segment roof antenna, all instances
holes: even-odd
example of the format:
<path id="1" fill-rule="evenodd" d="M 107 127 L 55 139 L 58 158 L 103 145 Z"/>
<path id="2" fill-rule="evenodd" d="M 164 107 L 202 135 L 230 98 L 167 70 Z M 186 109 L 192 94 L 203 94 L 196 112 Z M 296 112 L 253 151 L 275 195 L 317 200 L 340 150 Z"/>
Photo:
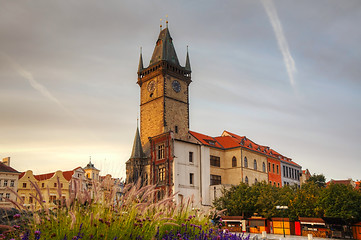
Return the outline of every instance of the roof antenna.
<path id="1" fill-rule="evenodd" d="M 168 15 L 166 15 L 166 28 L 168 28 Z"/>
<path id="2" fill-rule="evenodd" d="M 160 19 L 160 31 L 162 31 L 162 19 Z"/>
<path id="3" fill-rule="evenodd" d="M 89 156 L 89 161 L 91 164 L 91 156 Z"/>

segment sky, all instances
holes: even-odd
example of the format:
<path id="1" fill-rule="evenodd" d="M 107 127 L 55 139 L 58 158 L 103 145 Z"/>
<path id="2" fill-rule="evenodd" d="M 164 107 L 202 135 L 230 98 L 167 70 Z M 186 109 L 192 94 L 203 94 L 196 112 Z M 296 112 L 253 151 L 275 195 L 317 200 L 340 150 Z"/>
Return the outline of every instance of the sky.
<path id="1" fill-rule="evenodd" d="M 140 48 L 142 47 L 144 65 L 148 66 L 160 29 L 160 18 L 164 27 L 167 14 L 169 27 L 180 63 L 184 67 L 187 45 L 189 50 L 193 81 L 190 86 L 190 130 L 217 137 L 225 130 L 247 137 L 259 144 L 269 146 L 315 174 L 324 174 L 327 179 L 360 179 L 361 133 L 361 27 L 361 1 L 357 0 L 223 0 L 146 1 L 134 0 L 72 0 L 0 0 L 0 158 L 11 157 L 11 166 L 20 171 L 32 170 L 36 174 L 84 167 L 91 160 L 103 175 L 109 173 L 116 177 L 125 177 L 125 163 L 130 156 L 139 113 L 139 87 L 136 83 Z"/>

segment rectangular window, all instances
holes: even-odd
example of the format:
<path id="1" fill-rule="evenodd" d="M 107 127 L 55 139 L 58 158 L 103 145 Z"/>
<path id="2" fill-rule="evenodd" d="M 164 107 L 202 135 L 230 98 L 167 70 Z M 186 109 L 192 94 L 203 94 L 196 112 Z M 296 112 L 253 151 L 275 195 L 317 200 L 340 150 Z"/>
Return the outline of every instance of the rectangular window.
<path id="1" fill-rule="evenodd" d="M 54 183 L 54 187 L 57 187 L 57 183 Z"/>
<path id="2" fill-rule="evenodd" d="M 42 188 L 44 188 L 45 184 L 43 182 L 42 184 Z"/>
<path id="3" fill-rule="evenodd" d="M 165 153 L 164 155 L 165 150 L 165 146 L 164 144 L 160 144 L 159 146 L 158 144 L 158 152 L 157 159 L 164 159 Z"/>
<path id="4" fill-rule="evenodd" d="M 0 193 L 0 201 L 3 201 L 3 193 Z"/>
<path id="5" fill-rule="evenodd" d="M 11 180 L 10 185 L 10 187 L 14 187 L 15 185 L 15 181 L 13 180 Z"/>
<path id="6" fill-rule="evenodd" d="M 277 174 L 279 174 L 279 166 L 277 165 L 276 164 Z"/>
<path id="7" fill-rule="evenodd" d="M 10 193 L 6 193 L 6 198 L 10 199 Z"/>
<path id="8" fill-rule="evenodd" d="M 271 163 L 268 163 L 268 172 L 272 171 L 271 170 Z"/>
<path id="9" fill-rule="evenodd" d="M 210 175 L 210 185 L 217 185 L 221 184 L 221 176 L 217 175 Z"/>
<path id="10" fill-rule="evenodd" d="M 286 176 L 288 179 L 289 174 L 288 167 L 286 165 Z"/>
<path id="11" fill-rule="evenodd" d="M 195 174 L 191 173 L 189 175 L 189 181 L 192 186 L 194 183 L 194 175 Z"/>
<path id="12" fill-rule="evenodd" d="M 272 170 L 274 174 L 275 172 L 275 166 L 276 165 L 272 164 Z"/>
<path id="13" fill-rule="evenodd" d="M 283 166 L 283 175 L 285 178 L 286 175 L 285 166 Z"/>
<path id="14" fill-rule="evenodd" d="M 26 188 L 27 187 L 27 183 L 23 183 L 23 188 Z"/>
<path id="15" fill-rule="evenodd" d="M 165 180 L 165 165 L 163 164 L 161 165 L 159 165 L 158 170 L 158 181 L 160 182 L 164 182 Z"/>
<path id="16" fill-rule="evenodd" d="M 4 182 L 3 186 L 6 187 L 8 184 L 8 180 L 4 180 Z"/>
<path id="17" fill-rule="evenodd" d="M 61 183 L 61 188 L 63 188 L 63 183 Z"/>
<path id="18" fill-rule="evenodd" d="M 31 197 L 29 197 L 29 202 L 30 204 L 33 203 L 33 198 Z"/>
<path id="19" fill-rule="evenodd" d="M 291 168 L 289 168 L 289 178 L 291 178 Z"/>
<path id="20" fill-rule="evenodd" d="M 178 126 L 175 126 L 175 133 L 178 133 Z"/>
<path id="21" fill-rule="evenodd" d="M 295 175 L 294 177 L 295 173 L 294 175 L 294 169 L 292 167 L 292 178 L 295 179 Z"/>
<path id="22" fill-rule="evenodd" d="M 189 152 L 189 162 L 192 163 L 193 163 L 193 152 Z"/>
<path id="23" fill-rule="evenodd" d="M 214 156 L 211 155 L 210 158 L 210 165 L 213 166 L 220 167 L 220 157 Z"/>

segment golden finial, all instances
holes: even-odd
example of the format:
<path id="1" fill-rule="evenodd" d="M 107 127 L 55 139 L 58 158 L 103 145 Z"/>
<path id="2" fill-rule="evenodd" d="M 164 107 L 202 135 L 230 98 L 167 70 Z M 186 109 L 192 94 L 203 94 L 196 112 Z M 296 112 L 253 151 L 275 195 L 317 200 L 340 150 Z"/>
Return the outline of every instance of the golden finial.
<path id="1" fill-rule="evenodd" d="M 166 28 L 168 28 L 168 15 L 166 15 Z"/>
<path id="2" fill-rule="evenodd" d="M 160 30 L 162 30 L 162 19 L 160 19 Z"/>

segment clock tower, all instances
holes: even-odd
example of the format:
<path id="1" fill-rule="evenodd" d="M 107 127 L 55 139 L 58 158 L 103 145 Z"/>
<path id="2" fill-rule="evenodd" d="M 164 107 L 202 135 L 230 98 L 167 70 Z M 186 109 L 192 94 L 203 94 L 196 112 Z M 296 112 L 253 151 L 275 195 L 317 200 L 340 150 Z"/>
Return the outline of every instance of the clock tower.
<path id="1" fill-rule="evenodd" d="M 164 133 L 173 132 L 175 139 L 187 140 L 189 127 L 189 85 L 191 82 L 191 70 L 188 52 L 187 48 L 186 62 L 184 67 L 180 65 L 168 27 L 160 31 L 153 54 L 148 67 L 143 67 L 142 53 L 140 56 L 138 71 L 138 79 L 137 83 L 140 87 L 140 117 L 141 141 L 143 146 L 148 143 L 148 138 L 157 136 Z"/>

